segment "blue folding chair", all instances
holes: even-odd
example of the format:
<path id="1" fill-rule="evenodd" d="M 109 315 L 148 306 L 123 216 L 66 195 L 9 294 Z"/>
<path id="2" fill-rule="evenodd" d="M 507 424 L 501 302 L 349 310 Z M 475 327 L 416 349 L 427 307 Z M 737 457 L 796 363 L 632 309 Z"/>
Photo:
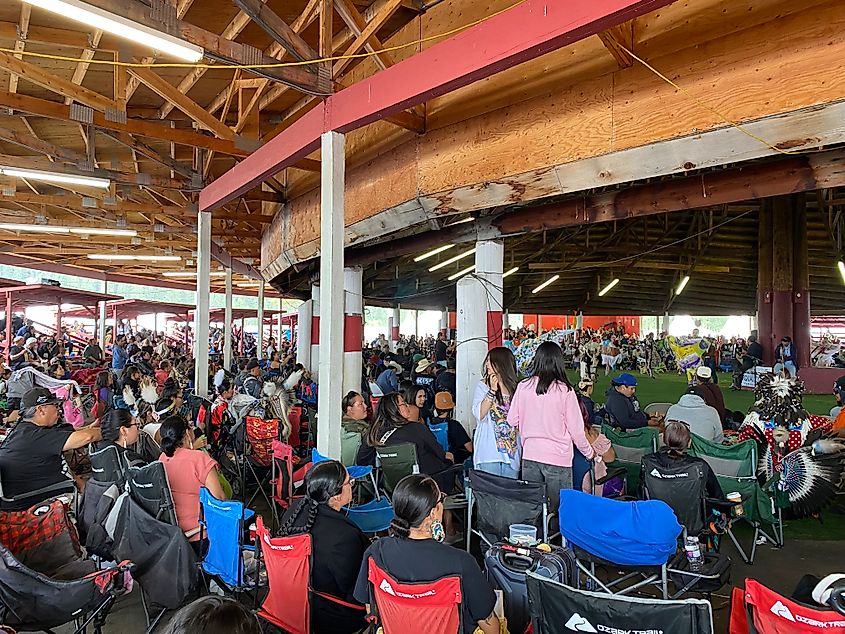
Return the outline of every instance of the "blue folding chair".
<path id="1" fill-rule="evenodd" d="M 374 493 L 378 491 L 372 466 L 359 466 L 355 465 L 346 467 L 348 473 L 351 479 L 358 480 L 365 478 L 369 478 L 372 484 Z M 321 462 L 330 460 L 332 459 L 319 453 L 316 448 L 312 448 L 312 463 L 315 465 Z"/>
<path id="2" fill-rule="evenodd" d="M 212 496 L 206 487 L 201 487 L 200 492 L 200 535 L 207 534 L 209 542 L 209 549 L 202 561 L 202 570 L 207 574 L 222 582 L 236 593 L 253 586 L 245 581 L 243 553 L 244 549 L 254 551 L 254 544 L 244 544 L 245 523 L 254 517 L 254 511 L 245 508 L 241 501 L 221 501 Z"/>
<path id="3" fill-rule="evenodd" d="M 438 422 L 433 422 L 429 421 L 427 425 L 444 451 L 449 452 L 448 429 L 448 421 Z"/>
<path id="4" fill-rule="evenodd" d="M 364 504 L 354 507 L 343 507 L 348 517 L 364 534 L 374 534 L 388 529 L 394 516 L 394 511 L 390 502 L 386 496 L 382 496 Z"/>

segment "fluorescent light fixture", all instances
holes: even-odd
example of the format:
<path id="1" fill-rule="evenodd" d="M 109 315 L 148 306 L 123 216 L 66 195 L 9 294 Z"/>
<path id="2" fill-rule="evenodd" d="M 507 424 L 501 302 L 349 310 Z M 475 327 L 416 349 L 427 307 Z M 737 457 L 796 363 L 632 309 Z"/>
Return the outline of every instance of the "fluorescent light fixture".
<path id="1" fill-rule="evenodd" d="M 472 249 L 448 259 L 438 264 L 433 266 L 428 269 L 429 272 L 433 272 L 460 260 L 466 257 L 475 253 L 476 248 L 472 248 Z"/>
<path id="2" fill-rule="evenodd" d="M 131 261 L 163 261 L 172 262 L 181 260 L 181 256 L 165 255 L 145 255 L 115 254 L 104 253 L 102 254 L 88 254 L 86 258 L 93 260 Z"/>
<path id="3" fill-rule="evenodd" d="M 205 51 L 200 47 L 147 26 L 78 0 L 22 0 L 25 2 L 84 24 L 91 29 L 99 29 L 148 47 L 165 54 L 193 63 L 202 59 Z"/>
<path id="4" fill-rule="evenodd" d="M 474 264 L 446 278 L 450 281 L 452 281 L 469 273 L 475 269 L 475 264 Z"/>
<path id="5" fill-rule="evenodd" d="M 600 298 L 606 294 L 620 282 L 619 278 L 615 278 L 597 294 Z"/>
<path id="6" fill-rule="evenodd" d="M 166 277 L 177 278 L 195 278 L 198 274 L 194 271 L 169 271 L 161 274 Z M 209 273 L 209 277 L 225 277 L 226 273 L 219 271 L 213 271 Z"/>
<path id="7" fill-rule="evenodd" d="M 533 295 L 534 294 L 538 293 L 559 279 L 560 275 L 556 274 L 532 290 Z"/>
<path id="8" fill-rule="evenodd" d="M 468 217 L 450 223 L 446 225 L 445 226 L 449 227 L 466 223 L 474 221 L 476 219 L 472 216 L 468 216 Z"/>
<path id="9" fill-rule="evenodd" d="M 24 169 L 2 166 L 0 169 L 0 174 L 11 177 L 62 184 L 94 187 L 99 188 L 108 188 L 111 183 L 109 179 L 64 174 L 40 170 Z"/>
<path id="10" fill-rule="evenodd" d="M 442 246 L 414 258 L 414 262 L 419 262 L 449 249 L 455 246 L 454 244 L 449 244 Z"/>
<path id="11" fill-rule="evenodd" d="M 843 283 L 845 283 L 845 263 L 841 259 L 838 263 L 838 268 L 841 275 L 843 279 Z"/>
<path id="12" fill-rule="evenodd" d="M 688 283 L 690 279 L 690 275 L 686 275 L 680 282 L 675 292 L 676 296 L 681 294 Z"/>
<path id="13" fill-rule="evenodd" d="M 133 237 L 137 236 L 137 231 L 126 229 L 117 229 L 90 227 L 66 227 L 54 225 L 24 224 L 0 223 L 0 229 L 9 231 L 51 233 L 62 234 L 89 235 L 117 236 L 124 237 Z"/>
<path id="14" fill-rule="evenodd" d="M 519 267 L 513 267 L 507 271 L 503 274 L 503 278 L 505 278 L 511 275 L 519 270 Z"/>

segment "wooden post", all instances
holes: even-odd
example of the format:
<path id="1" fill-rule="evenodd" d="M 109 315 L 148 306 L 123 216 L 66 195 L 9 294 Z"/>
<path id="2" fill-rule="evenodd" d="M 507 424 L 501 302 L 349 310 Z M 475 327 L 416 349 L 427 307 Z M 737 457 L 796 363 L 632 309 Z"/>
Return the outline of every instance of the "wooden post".
<path id="1" fill-rule="evenodd" d="M 772 319 L 771 338 L 768 343 L 769 353 L 773 356 L 775 347 L 783 336 L 793 336 L 793 309 L 792 305 L 793 271 L 793 212 L 796 201 L 793 196 L 780 196 L 773 199 L 772 238 Z"/>
<path id="2" fill-rule="evenodd" d="M 343 336 L 342 331 L 344 299 L 343 285 L 344 237 L 345 141 L 344 135 L 336 132 L 325 132 L 321 139 L 321 191 L 320 308 L 322 318 L 320 322 L 320 339 L 323 343 L 320 358 L 320 388 L 318 394 L 318 409 L 320 413 L 317 436 L 317 446 L 319 453 L 339 460 L 341 453 L 341 404 L 343 384 Z"/>
<path id="3" fill-rule="evenodd" d="M 799 357 L 798 361 L 799 367 L 806 367 L 810 365 L 810 357 L 811 339 L 810 335 L 811 315 L 810 281 L 809 268 L 809 250 L 807 224 L 806 197 L 801 194 L 795 194 L 796 204 L 792 217 L 793 221 L 793 320 L 793 340 Z"/>
<path id="4" fill-rule="evenodd" d="M 758 215 L 759 219 L 758 276 L 758 338 L 764 350 L 764 362 L 771 364 L 773 357 L 773 351 L 771 346 L 772 334 L 772 310 L 773 232 L 772 199 L 763 199 L 760 204 Z"/>
<path id="5" fill-rule="evenodd" d="M 195 323 L 194 334 L 194 346 L 195 372 L 194 390 L 197 395 L 208 398 L 209 334 L 210 286 L 211 226 L 212 219 L 210 212 L 198 212 L 197 237 L 198 242 L 197 273 L 197 283 L 194 318 Z"/>

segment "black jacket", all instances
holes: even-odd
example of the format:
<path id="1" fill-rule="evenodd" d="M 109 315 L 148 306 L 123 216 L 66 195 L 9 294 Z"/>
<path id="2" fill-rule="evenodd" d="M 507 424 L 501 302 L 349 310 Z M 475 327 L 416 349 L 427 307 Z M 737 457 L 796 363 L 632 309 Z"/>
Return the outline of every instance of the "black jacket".
<path id="1" fill-rule="evenodd" d="M 781 360 L 786 361 L 791 361 L 795 366 L 796 370 L 799 369 L 798 354 L 794 343 L 791 344 L 789 354 L 784 353 L 782 344 L 778 344 L 775 350 L 774 359 L 775 363 L 781 362 Z"/>
<path id="2" fill-rule="evenodd" d="M 628 398 L 622 394 L 613 387 L 611 387 L 606 394 L 606 399 L 605 408 L 614 418 L 617 425 L 626 430 L 644 427 L 648 426 L 648 417 L 640 410 L 638 401 L 634 398 Z"/>
<path id="3" fill-rule="evenodd" d="M 364 554 L 370 543 L 360 530 L 344 514 L 334 510 L 325 504 L 321 504 L 310 532 L 313 550 L 311 572 L 312 588 L 317 592 L 325 593 L 351 603 L 357 604 L 353 592 Z M 365 625 L 365 611 L 346 607 L 314 594 L 311 607 L 311 631 L 317 634 L 349 634 L 360 631 Z M 295 520 L 294 526 L 304 526 L 308 516 L 307 506 Z M 283 518 L 282 524 L 299 505 L 295 504 Z"/>

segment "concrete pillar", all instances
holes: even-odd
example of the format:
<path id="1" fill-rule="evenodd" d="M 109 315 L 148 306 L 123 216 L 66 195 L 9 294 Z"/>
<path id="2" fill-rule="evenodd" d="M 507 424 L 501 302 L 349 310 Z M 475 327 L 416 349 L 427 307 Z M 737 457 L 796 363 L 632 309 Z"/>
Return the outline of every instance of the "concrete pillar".
<path id="1" fill-rule="evenodd" d="M 350 267 L 343 270 L 344 283 L 344 322 L 343 395 L 352 390 L 360 393 L 362 380 L 363 302 L 362 290 L 363 280 L 361 267 Z"/>
<path id="2" fill-rule="evenodd" d="M 476 245 L 475 261 L 476 267 L 475 274 L 481 281 L 485 290 L 484 305 L 487 309 L 483 319 L 487 329 L 486 336 L 489 349 L 502 345 L 503 316 L 503 266 L 504 250 L 503 243 L 499 241 L 478 241 Z"/>
<path id="3" fill-rule="evenodd" d="M 233 339 L 232 333 L 233 325 L 233 318 L 232 314 L 233 308 L 232 269 L 226 267 L 225 274 L 225 297 L 224 320 L 224 343 L 223 366 L 226 371 L 231 371 L 232 365 L 233 345 L 232 347 Z M 241 334 L 241 341 L 243 341 L 243 331 Z"/>
<path id="4" fill-rule="evenodd" d="M 344 305 L 344 235 L 345 135 L 335 132 L 327 132 L 322 135 L 321 147 L 320 310 L 321 319 L 319 328 L 321 345 L 319 364 L 320 384 L 318 399 L 317 449 L 320 453 L 331 458 L 341 459 L 341 401 L 343 394 L 343 373 L 344 347 L 343 343 Z"/>
<path id="5" fill-rule="evenodd" d="M 418 322 L 418 315 L 419 311 L 416 309 L 412 309 L 413 327 L 413 334 L 419 339 Z"/>
<path id="6" fill-rule="evenodd" d="M 487 338 L 488 334 L 486 317 L 487 307 L 487 293 L 482 281 L 473 276 L 466 276 L 459 279 L 456 284 L 457 306 L 457 372 L 455 417 L 471 435 L 476 425 L 472 410 L 472 402 L 475 388 L 481 378 L 481 369 L 488 350 Z"/>
<path id="7" fill-rule="evenodd" d="M 258 289 L 258 294 L 257 319 L 258 323 L 257 342 L 257 356 L 262 359 L 264 351 L 264 296 L 265 292 L 263 280 Z"/>
<path id="8" fill-rule="evenodd" d="M 211 224 L 212 218 L 210 212 L 198 212 L 197 246 L 197 285 L 195 301 L 194 330 L 195 388 L 195 394 L 208 398 L 209 334 L 210 292 Z"/>
<path id="9" fill-rule="evenodd" d="M 578 311 L 576 318 L 576 329 L 583 329 L 583 312 Z"/>
<path id="10" fill-rule="evenodd" d="M 391 352 L 396 352 L 397 346 L 398 341 L 393 337 L 394 324 L 393 317 L 389 316 L 387 321 L 388 337 L 389 347 Z"/>
<path id="11" fill-rule="evenodd" d="M 395 353 L 398 346 L 400 335 L 401 312 L 399 306 L 395 306 L 392 311 L 392 323 L 390 335 L 391 345 Z"/>
<path id="12" fill-rule="evenodd" d="M 97 336 L 100 347 L 105 353 L 106 347 L 106 330 L 107 308 L 107 302 L 103 301 L 99 303 L 98 326 Z M 104 295 L 108 293 L 108 283 L 105 279 L 102 283 L 101 291 Z"/>
<path id="13" fill-rule="evenodd" d="M 310 368 L 315 381 L 319 383 L 319 354 L 320 332 L 320 285 L 312 285 L 312 296 L 311 337 Z"/>
<path id="14" fill-rule="evenodd" d="M 509 311 L 505 310 L 503 313 L 503 319 L 502 324 L 503 330 L 508 330 L 510 327 L 509 315 Z"/>
<path id="15" fill-rule="evenodd" d="M 449 316 L 448 309 L 441 310 L 440 325 L 440 332 L 445 335 L 448 335 L 449 323 Z"/>
<path id="16" fill-rule="evenodd" d="M 297 343 L 296 350 L 296 362 L 302 365 L 306 370 L 312 371 L 311 360 L 312 320 L 312 314 L 313 300 L 308 300 L 299 305 L 297 312 L 298 314 L 296 339 Z"/>

